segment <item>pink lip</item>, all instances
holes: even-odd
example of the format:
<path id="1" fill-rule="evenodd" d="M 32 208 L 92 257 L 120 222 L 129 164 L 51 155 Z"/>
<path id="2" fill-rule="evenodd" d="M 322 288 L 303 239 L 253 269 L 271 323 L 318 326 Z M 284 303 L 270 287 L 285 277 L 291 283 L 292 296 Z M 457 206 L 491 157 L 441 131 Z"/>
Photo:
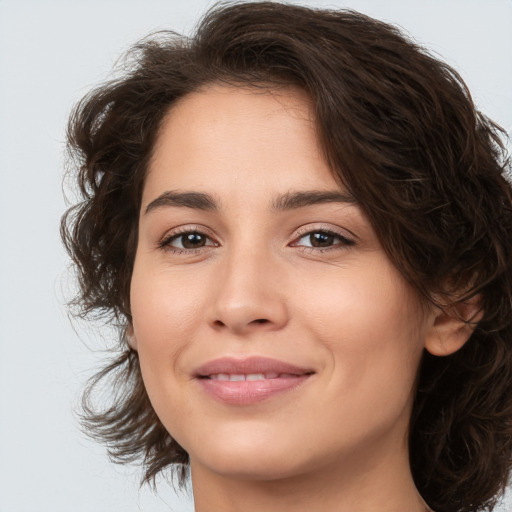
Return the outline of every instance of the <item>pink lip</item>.
<path id="1" fill-rule="evenodd" d="M 224 373 L 229 374 L 269 373 L 289 374 L 298 376 L 313 372 L 312 368 L 305 368 L 281 361 L 275 359 L 257 356 L 253 356 L 245 359 L 239 359 L 232 357 L 227 357 L 216 359 L 205 364 L 196 369 L 194 373 L 199 377 L 205 377 L 214 374 Z"/>
<path id="2" fill-rule="evenodd" d="M 274 359 L 253 356 L 245 359 L 223 358 L 209 362 L 199 367 L 195 372 L 197 380 L 205 392 L 222 402 L 234 405 L 247 405 L 265 400 L 277 394 L 294 389 L 303 384 L 314 372 L 311 368 L 305 368 Z M 278 374 L 277 378 L 251 381 L 235 381 L 213 380 L 208 377 L 217 374 Z"/>

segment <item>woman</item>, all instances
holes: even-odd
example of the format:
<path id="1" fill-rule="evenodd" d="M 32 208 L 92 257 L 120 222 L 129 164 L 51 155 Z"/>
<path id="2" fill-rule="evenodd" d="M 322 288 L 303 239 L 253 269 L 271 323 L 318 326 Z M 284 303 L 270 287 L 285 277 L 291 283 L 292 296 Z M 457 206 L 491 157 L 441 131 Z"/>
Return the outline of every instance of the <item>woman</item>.
<path id="1" fill-rule="evenodd" d="M 84 423 L 88 431 L 108 444 L 111 455 L 120 462 L 142 459 L 146 482 L 172 469 L 183 484 L 190 468 L 196 511 L 321 511 L 466 512 L 492 508 L 505 487 L 512 464 L 512 258 L 512 203 L 501 129 L 476 110 L 460 77 L 390 26 L 354 12 L 317 10 L 265 2 L 219 6 L 207 15 L 190 41 L 169 33 L 144 41 L 132 51 L 133 66 L 123 77 L 92 92 L 76 108 L 69 126 L 69 147 L 76 160 L 83 200 L 63 218 L 63 239 L 79 270 L 81 292 L 75 302 L 83 315 L 103 313 L 120 326 L 122 354 L 97 375 L 84 397 Z M 92 389 L 106 378 L 116 389 L 107 408 L 94 408 Z"/>

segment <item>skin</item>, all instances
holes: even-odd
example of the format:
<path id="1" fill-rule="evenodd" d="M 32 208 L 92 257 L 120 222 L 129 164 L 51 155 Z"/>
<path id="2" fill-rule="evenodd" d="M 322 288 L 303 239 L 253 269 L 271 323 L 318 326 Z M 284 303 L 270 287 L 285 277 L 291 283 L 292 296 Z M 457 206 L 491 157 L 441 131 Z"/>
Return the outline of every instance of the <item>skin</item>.
<path id="1" fill-rule="evenodd" d="M 279 511 L 424 512 L 425 506 L 413 483 L 408 462 L 407 434 L 417 371 L 424 348 L 444 356 L 460 347 L 468 336 L 459 323 L 435 310 L 425 308 L 385 254 L 373 228 L 357 204 L 350 201 L 328 202 L 276 209 L 278 198 L 297 192 L 319 191 L 347 194 L 334 179 L 318 145 L 310 102 L 304 93 L 293 89 L 268 91 L 218 85 L 190 94 L 173 106 L 161 128 L 145 184 L 139 226 L 139 238 L 131 286 L 132 345 L 138 352 L 145 385 L 154 409 L 169 432 L 190 455 L 196 512 Z M 254 355 L 265 356 L 314 369 L 314 374 L 302 385 L 254 404 L 240 406 L 222 403 L 205 393 L 193 373 L 198 366 L 221 356 L 244 357 Z M 159 199 L 169 191 L 208 194 L 216 209 L 186 206 Z M 183 232 L 196 233 L 197 248 L 183 248 Z M 325 247 L 313 247 L 311 232 L 323 237 Z M 336 234 L 325 238 L 325 229 Z"/>

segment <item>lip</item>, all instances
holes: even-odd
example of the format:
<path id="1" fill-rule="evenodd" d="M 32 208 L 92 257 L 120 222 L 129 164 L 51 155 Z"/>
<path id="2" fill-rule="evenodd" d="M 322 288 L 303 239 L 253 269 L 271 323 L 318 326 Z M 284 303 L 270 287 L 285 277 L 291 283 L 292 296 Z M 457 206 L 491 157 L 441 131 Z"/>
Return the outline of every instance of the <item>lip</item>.
<path id="1" fill-rule="evenodd" d="M 293 390 L 302 385 L 316 372 L 311 368 L 298 366 L 287 362 L 265 357 L 254 356 L 248 358 L 240 359 L 227 357 L 214 360 L 198 367 L 194 373 L 197 381 L 205 392 L 214 398 L 224 403 L 232 405 L 248 405 L 266 400 L 278 394 Z M 277 377 L 268 379 L 249 381 L 236 381 L 214 380 L 208 377 L 218 374 L 277 374 Z"/>
<path id="2" fill-rule="evenodd" d="M 194 373 L 198 377 L 205 377 L 214 374 L 222 373 L 227 374 L 273 373 L 296 375 L 298 376 L 314 372 L 312 368 L 302 367 L 276 359 L 258 356 L 252 356 L 247 358 L 226 357 L 213 360 L 202 365 L 196 369 Z"/>

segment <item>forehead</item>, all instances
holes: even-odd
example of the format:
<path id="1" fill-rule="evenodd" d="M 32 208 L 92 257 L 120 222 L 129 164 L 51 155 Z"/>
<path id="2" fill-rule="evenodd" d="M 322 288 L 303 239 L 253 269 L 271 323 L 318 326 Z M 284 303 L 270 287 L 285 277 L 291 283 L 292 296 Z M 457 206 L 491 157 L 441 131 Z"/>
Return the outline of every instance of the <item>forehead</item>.
<path id="1" fill-rule="evenodd" d="M 161 126 L 149 167 L 144 195 L 146 200 L 165 189 L 199 189 L 209 192 L 231 193 L 242 189 L 249 193 L 255 191 L 272 193 L 277 190 L 283 192 L 292 189 L 321 189 L 330 190 L 340 188 L 324 158 L 318 139 L 311 100 L 303 91 L 293 88 L 270 89 L 213 85 L 185 96 L 170 109 Z"/>

